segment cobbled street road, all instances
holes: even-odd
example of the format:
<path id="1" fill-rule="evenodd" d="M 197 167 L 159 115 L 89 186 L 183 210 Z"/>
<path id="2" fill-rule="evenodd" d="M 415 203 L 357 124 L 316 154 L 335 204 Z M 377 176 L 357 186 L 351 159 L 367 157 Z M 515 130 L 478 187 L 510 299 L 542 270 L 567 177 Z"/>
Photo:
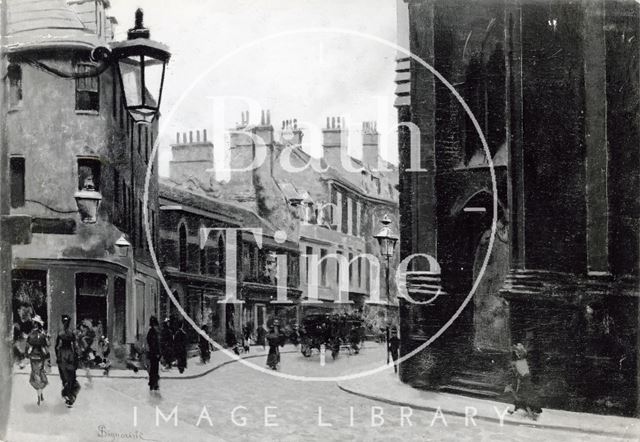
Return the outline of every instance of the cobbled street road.
<path id="1" fill-rule="evenodd" d="M 161 379 L 161 398 L 154 398 L 148 393 L 145 382 L 138 380 L 104 380 L 111 383 L 110 387 L 142 404 L 148 404 L 153 407 L 140 407 L 138 413 L 154 413 L 156 405 L 166 417 L 177 406 L 178 427 L 197 427 L 203 433 L 203 440 L 256 441 L 339 441 L 349 440 L 420 441 L 586 441 L 595 442 L 611 440 L 603 437 L 539 429 L 528 427 L 523 417 L 523 426 L 504 425 L 481 421 L 465 425 L 465 418 L 451 415 L 436 417 L 435 412 L 413 410 L 409 419 L 401 419 L 401 407 L 382 403 L 353 395 L 340 390 L 335 382 L 303 382 L 279 378 L 258 371 L 239 363 L 231 363 L 199 378 L 190 380 Z M 380 348 L 367 348 L 359 355 L 341 354 L 335 362 L 329 357 L 323 367 L 317 354 L 308 359 L 297 353 L 282 354 L 282 372 L 309 376 L 333 376 L 350 372 L 384 359 L 384 350 Z M 167 424 L 161 420 L 159 429 L 173 427 L 174 421 L 172 417 Z M 256 364 L 265 364 L 266 355 L 250 360 Z M 372 419 L 372 414 L 381 416 Z"/>

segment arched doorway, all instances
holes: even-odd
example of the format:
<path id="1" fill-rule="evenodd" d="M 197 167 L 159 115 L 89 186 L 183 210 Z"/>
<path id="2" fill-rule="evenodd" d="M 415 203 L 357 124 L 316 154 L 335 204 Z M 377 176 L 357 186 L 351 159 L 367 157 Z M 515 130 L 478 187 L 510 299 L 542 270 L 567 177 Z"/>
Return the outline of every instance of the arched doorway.
<path id="1" fill-rule="evenodd" d="M 452 211 L 451 223 L 447 237 L 449 244 L 446 248 L 443 270 L 443 281 L 448 292 L 463 296 L 469 293 L 475 281 L 480 278 L 471 304 L 467 309 L 460 325 L 462 334 L 466 337 L 465 342 L 475 350 L 494 352 L 508 351 L 510 344 L 508 303 L 500 296 L 499 291 L 509 270 L 510 249 L 506 216 L 502 205 L 498 204 L 497 232 L 485 271 L 480 275 L 484 261 L 487 256 L 493 216 L 493 198 L 490 192 L 482 190 L 465 199 L 461 199 Z"/>

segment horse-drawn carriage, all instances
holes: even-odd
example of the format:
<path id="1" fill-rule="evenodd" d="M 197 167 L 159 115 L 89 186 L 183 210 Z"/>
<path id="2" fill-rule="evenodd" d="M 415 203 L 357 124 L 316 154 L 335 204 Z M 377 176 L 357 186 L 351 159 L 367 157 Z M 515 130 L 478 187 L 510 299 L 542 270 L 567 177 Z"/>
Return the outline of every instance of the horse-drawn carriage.
<path id="1" fill-rule="evenodd" d="M 331 351 L 331 354 L 334 359 L 338 356 L 341 348 L 355 354 L 359 353 L 364 336 L 364 321 L 360 316 L 351 314 L 341 314 L 315 313 L 304 317 L 300 328 L 301 344 L 301 352 L 306 357 L 310 357 L 314 349 L 320 351 L 323 347 Z"/>

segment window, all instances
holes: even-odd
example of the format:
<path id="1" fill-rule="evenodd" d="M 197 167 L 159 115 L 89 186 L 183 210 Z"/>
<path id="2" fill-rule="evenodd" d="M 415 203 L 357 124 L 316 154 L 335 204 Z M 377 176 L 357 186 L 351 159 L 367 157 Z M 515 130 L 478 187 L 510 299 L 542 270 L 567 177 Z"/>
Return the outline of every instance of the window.
<path id="1" fill-rule="evenodd" d="M 359 203 L 354 202 L 353 200 L 351 207 L 351 227 L 352 233 L 355 237 L 359 235 L 358 214 Z"/>
<path id="2" fill-rule="evenodd" d="M 311 260 L 310 256 L 313 255 L 313 249 L 311 246 L 307 246 L 306 249 L 305 263 L 306 269 L 306 276 L 307 282 L 311 281 Z M 314 269 L 312 270 L 316 270 L 318 269 Z"/>
<path id="3" fill-rule="evenodd" d="M 142 137 L 142 125 L 138 125 L 137 128 L 137 149 L 139 154 L 141 154 L 141 149 L 142 141 L 141 143 Z"/>
<path id="4" fill-rule="evenodd" d="M 9 104 L 10 108 L 14 108 L 19 106 L 21 104 L 23 96 L 22 91 L 22 70 L 20 66 L 15 64 L 11 64 L 8 68 L 9 86 Z"/>
<path id="5" fill-rule="evenodd" d="M 85 111 L 99 111 L 99 78 L 97 75 L 89 76 L 95 69 L 93 65 L 81 63 L 77 65 L 76 73 L 80 75 L 87 75 L 86 77 L 76 78 L 76 110 Z"/>
<path id="6" fill-rule="evenodd" d="M 348 233 L 348 206 L 347 201 L 348 199 L 345 195 L 341 200 L 340 213 L 340 217 L 341 223 L 338 227 L 339 230 L 344 233 Z"/>
<path id="7" fill-rule="evenodd" d="M 199 252 L 200 270 L 200 274 L 206 274 L 208 270 L 207 263 L 206 247 L 204 248 L 199 248 Z"/>
<path id="8" fill-rule="evenodd" d="M 218 277 L 226 277 L 226 266 L 225 245 L 222 234 L 218 237 L 217 257 Z"/>
<path id="9" fill-rule="evenodd" d="M 352 199 L 348 197 L 345 199 L 347 200 L 346 207 L 346 212 L 347 224 L 345 233 L 352 235 L 353 233 L 353 209 L 354 203 Z"/>
<path id="10" fill-rule="evenodd" d="M 321 270 L 321 285 L 323 286 L 327 286 L 327 259 L 325 259 L 327 254 L 327 250 L 325 249 L 321 249 L 320 254 L 320 258 L 321 262 L 320 266 Z"/>
<path id="11" fill-rule="evenodd" d="M 362 265 L 362 258 L 359 257 L 357 260 L 357 272 L 355 276 L 356 280 L 356 285 L 359 287 L 363 286 L 362 285 L 361 281 Z"/>
<path id="12" fill-rule="evenodd" d="M 91 190 L 100 191 L 100 160 L 93 158 L 78 158 L 78 190 Z"/>
<path id="13" fill-rule="evenodd" d="M 354 272 L 353 271 L 353 265 L 355 264 L 352 264 L 353 257 L 353 253 L 349 253 L 348 258 L 349 256 L 349 283 L 351 284 L 353 277 Z"/>
<path id="14" fill-rule="evenodd" d="M 114 169 L 113 178 L 113 186 L 114 202 L 114 206 L 113 208 L 114 214 L 118 212 L 119 212 L 120 196 L 120 178 L 118 170 Z"/>
<path id="15" fill-rule="evenodd" d="M 187 272 L 187 230 L 185 225 L 181 224 L 179 228 L 179 249 L 178 253 L 179 257 L 179 271 L 183 272 Z"/>
<path id="16" fill-rule="evenodd" d="M 381 190 L 381 186 L 380 179 L 377 177 L 372 176 L 372 181 L 375 187 L 377 193 L 380 194 Z"/>
<path id="17" fill-rule="evenodd" d="M 138 200 L 138 241 L 139 245 L 142 249 L 146 248 L 147 242 L 144 236 L 143 215 L 143 205 L 141 200 Z"/>
<path id="18" fill-rule="evenodd" d="M 359 237 L 362 233 L 361 228 L 361 219 L 362 207 L 360 202 L 357 202 L 355 210 L 356 210 L 356 214 L 355 219 L 356 226 L 354 231 L 354 235 Z"/>
<path id="19" fill-rule="evenodd" d="M 14 208 L 23 207 L 25 204 L 25 159 L 22 157 L 10 157 L 10 180 L 11 202 L 11 207 Z"/>
<path id="20" fill-rule="evenodd" d="M 341 258 L 344 252 L 340 251 L 336 251 L 336 254 L 338 258 L 336 261 L 336 283 L 339 288 L 340 285 L 340 278 L 341 262 Z"/>

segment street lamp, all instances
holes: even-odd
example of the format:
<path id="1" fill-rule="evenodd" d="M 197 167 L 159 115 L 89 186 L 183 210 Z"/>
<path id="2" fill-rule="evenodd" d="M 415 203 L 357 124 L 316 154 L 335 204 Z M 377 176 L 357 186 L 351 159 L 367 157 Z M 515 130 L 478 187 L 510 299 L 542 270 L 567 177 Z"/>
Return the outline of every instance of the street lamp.
<path id="1" fill-rule="evenodd" d="M 387 354 L 387 365 L 389 362 L 389 349 L 390 327 L 388 316 L 389 303 L 390 299 L 390 259 L 394 253 L 395 246 L 398 240 L 398 236 L 394 235 L 390 225 L 392 222 L 386 213 L 381 221 L 382 229 L 373 237 L 377 240 L 380 247 L 380 252 L 382 256 L 386 258 L 386 284 L 387 306 L 387 323 L 386 332 Z"/>
<path id="2" fill-rule="evenodd" d="M 135 16 L 135 28 L 128 30 L 128 39 L 125 41 L 113 43 L 111 57 L 118 61 L 119 74 L 122 88 L 125 98 L 125 106 L 136 124 L 149 124 L 153 121 L 159 110 L 164 80 L 166 65 L 170 57 L 170 54 L 167 47 L 161 43 L 150 40 L 150 32 L 143 24 L 143 10 L 137 9 Z"/>
<path id="3" fill-rule="evenodd" d="M 92 177 L 86 179 L 81 190 L 77 191 L 74 195 L 80 216 L 82 222 L 86 224 L 92 224 L 96 223 L 98 209 L 103 196 L 96 190 Z"/>
<path id="4" fill-rule="evenodd" d="M 118 255 L 118 256 L 123 257 L 127 257 L 131 248 L 131 244 L 126 238 L 124 234 L 115 242 L 115 248 Z"/>

